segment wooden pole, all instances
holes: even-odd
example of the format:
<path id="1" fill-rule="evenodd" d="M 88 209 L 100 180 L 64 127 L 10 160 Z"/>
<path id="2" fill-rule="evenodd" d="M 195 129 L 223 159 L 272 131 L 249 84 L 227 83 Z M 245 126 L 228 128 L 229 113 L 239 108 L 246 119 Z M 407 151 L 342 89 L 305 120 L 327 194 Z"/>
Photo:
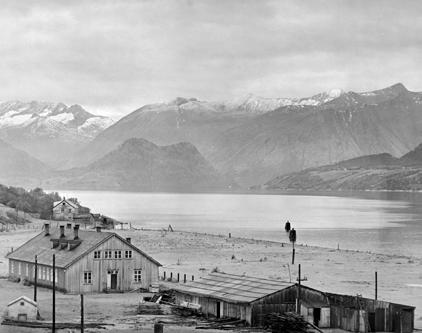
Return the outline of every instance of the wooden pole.
<path id="1" fill-rule="evenodd" d="M 299 264 L 298 267 L 298 280 L 297 297 L 297 313 L 300 314 L 300 305 L 301 287 L 301 264 Z"/>
<path id="2" fill-rule="evenodd" d="M 35 255 L 35 259 L 34 270 L 35 268 L 34 275 L 34 301 L 37 302 L 37 282 L 38 268 L 37 259 L 37 255 Z"/>
<path id="3" fill-rule="evenodd" d="M 375 300 L 377 300 L 378 293 L 377 288 L 378 290 L 377 274 L 377 270 L 375 273 Z"/>
<path id="4" fill-rule="evenodd" d="M 81 313 L 81 323 L 80 332 L 83 333 L 84 333 L 84 295 L 82 294 L 80 294 L 80 299 L 81 303 L 80 307 Z"/>
<path id="5" fill-rule="evenodd" d="M 55 333 L 55 280 L 56 276 L 55 271 L 55 254 L 53 254 L 53 290 L 52 307 L 52 332 Z"/>
<path id="6" fill-rule="evenodd" d="M 292 265 L 294 265 L 295 255 L 295 250 L 293 247 L 292 254 Z"/>

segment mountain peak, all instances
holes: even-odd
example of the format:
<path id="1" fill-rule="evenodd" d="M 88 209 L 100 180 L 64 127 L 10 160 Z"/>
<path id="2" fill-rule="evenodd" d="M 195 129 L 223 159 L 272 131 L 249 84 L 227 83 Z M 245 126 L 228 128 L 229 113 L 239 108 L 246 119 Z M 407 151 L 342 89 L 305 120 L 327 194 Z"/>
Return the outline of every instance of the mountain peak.
<path id="1" fill-rule="evenodd" d="M 180 97 L 176 97 L 174 100 L 169 103 L 170 104 L 176 105 L 179 106 L 187 103 L 193 101 L 199 101 L 195 98 L 190 98 Z"/>

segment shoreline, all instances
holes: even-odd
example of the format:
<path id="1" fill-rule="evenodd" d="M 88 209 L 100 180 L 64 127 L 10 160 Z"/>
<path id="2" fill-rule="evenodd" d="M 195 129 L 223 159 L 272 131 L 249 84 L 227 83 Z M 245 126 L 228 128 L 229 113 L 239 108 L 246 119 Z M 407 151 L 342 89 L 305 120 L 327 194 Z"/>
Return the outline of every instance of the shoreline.
<path id="1" fill-rule="evenodd" d="M 378 272 L 378 291 L 379 299 L 401 304 L 416 306 L 415 319 L 415 327 L 422 328 L 422 305 L 420 277 L 420 270 L 422 259 L 413 257 L 378 253 L 370 253 L 358 250 L 338 249 L 302 244 L 295 244 L 296 253 L 295 264 L 291 264 L 292 245 L 288 242 L 267 240 L 233 236 L 229 239 L 228 235 L 189 231 L 167 231 L 160 229 L 145 228 L 138 230 L 109 230 L 125 237 L 131 237 L 133 244 L 163 264 L 160 275 L 164 272 L 190 276 L 194 275 L 196 280 L 214 270 L 241 275 L 246 275 L 285 281 L 295 281 L 299 262 L 302 267 L 302 274 L 308 278 L 304 285 L 323 291 L 349 295 L 359 294 L 369 298 L 374 298 L 374 272 Z M 0 233 L 0 275 L 7 275 L 8 265 L 5 255 L 11 246 L 17 247 L 40 232 L 40 229 L 27 232 L 15 231 Z"/>

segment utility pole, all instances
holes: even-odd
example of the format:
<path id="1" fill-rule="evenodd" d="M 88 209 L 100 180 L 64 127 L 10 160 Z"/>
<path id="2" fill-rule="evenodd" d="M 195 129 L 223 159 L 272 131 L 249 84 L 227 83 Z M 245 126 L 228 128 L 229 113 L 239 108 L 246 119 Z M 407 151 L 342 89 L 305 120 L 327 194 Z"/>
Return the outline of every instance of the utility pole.
<path id="1" fill-rule="evenodd" d="M 299 264 L 298 267 L 298 280 L 297 297 L 297 312 L 300 316 L 300 306 L 301 288 L 301 264 Z"/>
<path id="2" fill-rule="evenodd" d="M 37 259 L 37 255 L 35 255 L 35 259 L 34 272 L 34 301 L 37 302 L 37 280 L 38 268 Z"/>
<path id="3" fill-rule="evenodd" d="M 378 293 L 378 289 L 377 291 L 378 287 L 377 275 L 377 271 L 375 271 L 375 300 L 377 300 Z"/>
<path id="4" fill-rule="evenodd" d="M 52 333 L 55 333 L 55 281 L 56 277 L 55 264 L 55 254 L 53 254 L 53 290 L 52 307 Z"/>
<path id="5" fill-rule="evenodd" d="M 82 294 L 80 294 L 80 299 L 81 303 L 80 307 L 81 313 L 81 323 L 80 332 L 83 333 L 84 333 L 84 295 Z"/>

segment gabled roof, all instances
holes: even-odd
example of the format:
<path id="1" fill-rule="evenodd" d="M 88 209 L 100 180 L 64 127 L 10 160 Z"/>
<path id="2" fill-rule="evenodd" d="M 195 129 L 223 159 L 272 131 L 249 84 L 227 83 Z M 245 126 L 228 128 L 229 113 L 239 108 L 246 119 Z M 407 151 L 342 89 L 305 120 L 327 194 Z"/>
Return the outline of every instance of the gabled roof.
<path id="1" fill-rule="evenodd" d="M 63 203 L 65 203 L 76 209 L 77 207 L 78 209 L 78 205 L 71 201 L 66 199 L 63 199 L 59 201 L 53 203 L 53 209 L 57 206 Z"/>
<path id="2" fill-rule="evenodd" d="M 52 266 L 52 255 L 55 254 L 56 266 L 60 268 L 65 268 L 70 266 L 84 256 L 109 239 L 113 237 L 117 238 L 154 263 L 161 266 L 161 264 L 127 241 L 115 233 L 111 232 L 100 232 L 84 230 L 79 229 L 78 233 L 80 244 L 72 250 L 64 249 L 60 249 L 60 247 L 52 248 L 52 244 L 51 239 L 60 239 L 60 229 L 55 227 L 50 227 L 50 233 L 47 237 L 44 231 L 39 234 L 28 241 L 7 256 L 8 259 L 23 261 L 33 263 L 35 255 L 37 255 L 37 260 L 39 264 Z M 73 240 L 74 236 L 73 230 L 65 230 L 65 237 L 60 241 Z"/>
<path id="3" fill-rule="evenodd" d="M 8 303 L 8 306 L 10 306 L 22 300 L 28 303 L 29 303 L 34 306 L 37 307 L 37 303 L 31 299 L 25 296 L 21 296 L 12 301 Z"/>
<path id="4" fill-rule="evenodd" d="M 188 282 L 184 284 L 179 284 L 172 289 L 188 294 L 199 296 L 214 298 L 233 303 L 249 303 L 294 285 L 291 283 L 247 276 L 242 276 L 225 273 L 212 273 L 207 276 L 202 278 L 198 281 L 192 282 Z"/>

